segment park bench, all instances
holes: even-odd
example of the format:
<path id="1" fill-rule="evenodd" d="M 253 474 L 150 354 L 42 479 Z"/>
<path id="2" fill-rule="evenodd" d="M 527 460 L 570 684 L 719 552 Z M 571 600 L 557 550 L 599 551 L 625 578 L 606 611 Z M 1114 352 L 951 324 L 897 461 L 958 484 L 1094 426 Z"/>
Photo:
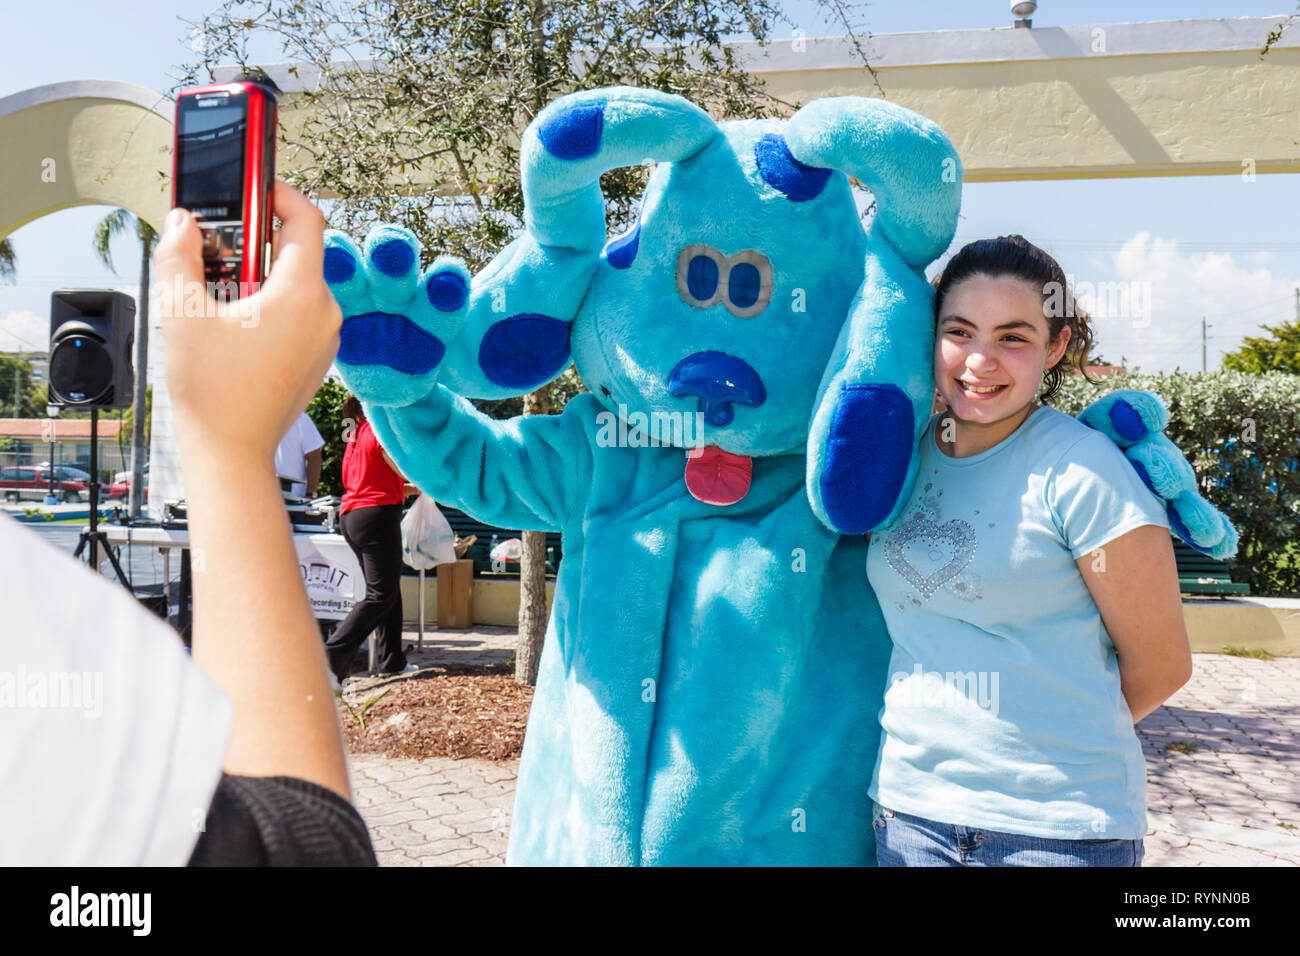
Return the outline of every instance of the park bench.
<path id="1" fill-rule="evenodd" d="M 476 577 L 493 571 L 490 553 L 493 535 L 497 536 L 499 542 L 514 537 L 522 537 L 522 531 L 499 528 L 481 523 L 459 510 L 439 503 L 439 508 L 456 536 L 463 538 L 477 535 L 477 541 L 469 548 L 464 557 L 474 562 L 474 573 Z M 546 573 L 552 575 L 556 573 L 562 555 L 561 534 L 549 531 L 546 535 Z M 513 562 L 506 565 L 508 571 L 496 572 L 518 577 L 518 564 Z"/>
<path id="2" fill-rule="evenodd" d="M 1174 548 L 1181 592 L 1185 594 L 1226 596 L 1249 593 L 1249 584 L 1231 581 L 1229 572 L 1230 568 L 1227 562 L 1216 560 L 1198 551 L 1174 537 Z"/>

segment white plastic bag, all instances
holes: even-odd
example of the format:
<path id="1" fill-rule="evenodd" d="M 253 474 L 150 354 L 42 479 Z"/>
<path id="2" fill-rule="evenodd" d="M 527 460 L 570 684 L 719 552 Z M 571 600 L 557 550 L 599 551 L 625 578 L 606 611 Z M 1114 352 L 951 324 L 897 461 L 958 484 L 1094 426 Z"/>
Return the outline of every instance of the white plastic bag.
<path id="1" fill-rule="evenodd" d="M 494 562 L 520 562 L 522 554 L 522 543 L 520 538 L 508 538 L 498 544 L 490 550 L 489 559 Z"/>
<path id="2" fill-rule="evenodd" d="M 451 563 L 457 560 L 454 547 L 454 535 L 447 521 L 429 495 L 422 493 L 401 522 L 403 562 L 417 570 L 428 570 L 442 563 Z"/>

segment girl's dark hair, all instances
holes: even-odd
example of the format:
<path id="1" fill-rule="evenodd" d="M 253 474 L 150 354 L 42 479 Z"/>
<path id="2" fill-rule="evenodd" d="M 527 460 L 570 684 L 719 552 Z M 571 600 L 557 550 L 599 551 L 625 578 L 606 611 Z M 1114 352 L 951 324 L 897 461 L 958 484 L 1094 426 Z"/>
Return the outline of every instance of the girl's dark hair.
<path id="1" fill-rule="evenodd" d="M 364 415 L 360 401 L 356 396 L 349 393 L 343 400 L 341 406 L 341 419 L 345 420 L 349 419 L 359 424 L 364 419 Z"/>
<path id="2" fill-rule="evenodd" d="M 1086 364 L 1093 338 L 1089 317 L 1077 304 L 1062 268 L 1052 256 L 1017 234 L 976 241 L 966 245 L 948 262 L 935 282 L 934 316 L 937 322 L 944 299 L 954 285 L 972 276 L 983 275 L 994 278 L 1009 276 L 1029 282 L 1041 290 L 1043 297 L 1043 314 L 1049 325 L 1050 342 L 1055 342 L 1066 325 L 1072 333 L 1065 353 L 1059 362 L 1044 373 L 1045 390 L 1039 399 L 1047 405 L 1059 389 L 1067 369 L 1074 367 L 1090 382 L 1096 383 L 1086 374 Z"/>

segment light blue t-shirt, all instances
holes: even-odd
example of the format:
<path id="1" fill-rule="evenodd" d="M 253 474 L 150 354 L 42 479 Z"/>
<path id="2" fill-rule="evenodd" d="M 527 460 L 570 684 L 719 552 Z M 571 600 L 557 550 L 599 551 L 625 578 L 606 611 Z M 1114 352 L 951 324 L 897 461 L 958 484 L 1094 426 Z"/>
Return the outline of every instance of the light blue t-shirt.
<path id="1" fill-rule="evenodd" d="M 1005 832 L 1063 839 L 1137 839 L 1146 833 L 1144 759 L 1121 688 L 1115 650 L 1075 560 L 1142 525 L 1169 526 L 1161 501 L 1145 487 L 1121 451 L 1106 436 L 1049 407 L 1039 407 L 1008 438 L 980 454 L 952 459 L 935 446 L 935 416 L 921 442 L 917 484 L 897 523 L 871 536 L 866 567 L 894 644 L 882 717 L 882 743 L 869 795 L 884 807 L 926 819 Z"/>

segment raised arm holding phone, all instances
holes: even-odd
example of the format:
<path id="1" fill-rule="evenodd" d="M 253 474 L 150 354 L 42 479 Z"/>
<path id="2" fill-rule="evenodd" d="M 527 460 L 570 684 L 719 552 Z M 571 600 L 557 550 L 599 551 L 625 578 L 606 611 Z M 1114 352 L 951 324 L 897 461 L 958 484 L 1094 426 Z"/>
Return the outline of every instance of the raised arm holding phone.
<path id="1" fill-rule="evenodd" d="M 351 804 L 345 755 L 319 637 L 306 595 L 272 460 L 277 441 L 317 387 L 337 348 L 340 313 L 322 280 L 322 217 L 303 196 L 277 183 L 274 206 L 284 223 L 272 276 L 249 296 L 223 306 L 210 297 L 200 250 L 203 236 L 191 213 L 174 209 L 155 255 L 168 380 L 189 506 L 194 595 L 193 656 L 188 658 L 175 633 L 109 580 L 0 514 L 0 671 L 11 695 L 32 688 L 41 696 L 0 709 L 0 814 L 9 824 L 0 846 L 0 865 L 376 865 L 365 823 Z M 47 707 L 48 686 L 71 687 L 68 706 Z"/>
<path id="2" fill-rule="evenodd" d="M 307 783 L 297 790 L 321 804 L 320 787 L 339 798 L 328 812 L 343 813 L 350 794 L 342 740 L 318 632 L 303 585 L 273 464 L 276 445 L 315 391 L 337 350 L 341 314 L 322 278 L 324 220 L 315 207 L 292 187 L 276 182 L 273 205 L 282 222 L 270 275 L 253 296 L 224 305 L 208 299 L 206 316 L 180 315 L 175 303 L 163 302 L 162 321 L 168 380 L 187 495 L 194 569 L 193 659 L 234 704 L 234 719 L 222 770 L 240 778 L 286 778 Z M 175 288 L 203 282 L 202 233 L 192 214 L 177 208 L 169 216 L 154 259 L 159 279 Z M 362 827 L 363 854 L 374 859 Z"/>

